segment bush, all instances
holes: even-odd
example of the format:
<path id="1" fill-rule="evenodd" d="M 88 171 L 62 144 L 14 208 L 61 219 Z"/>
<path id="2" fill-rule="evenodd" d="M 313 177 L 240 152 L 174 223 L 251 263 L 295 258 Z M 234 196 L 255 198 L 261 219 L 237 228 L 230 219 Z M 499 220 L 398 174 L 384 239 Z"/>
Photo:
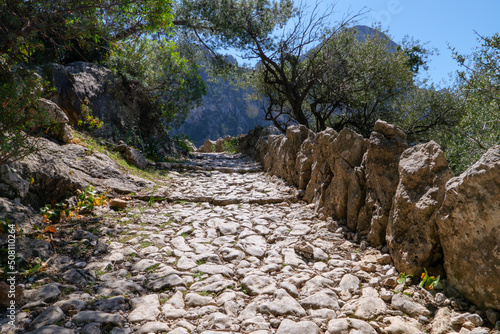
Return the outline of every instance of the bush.
<path id="1" fill-rule="evenodd" d="M 40 78 L 32 72 L 22 67 L 13 68 L 7 65 L 3 58 L 0 58 L 0 165 L 10 163 L 23 158 L 39 149 L 38 141 L 35 139 L 46 130 L 51 124 L 50 117 L 42 111 L 37 111 L 37 100 L 42 97 L 44 84 Z"/>

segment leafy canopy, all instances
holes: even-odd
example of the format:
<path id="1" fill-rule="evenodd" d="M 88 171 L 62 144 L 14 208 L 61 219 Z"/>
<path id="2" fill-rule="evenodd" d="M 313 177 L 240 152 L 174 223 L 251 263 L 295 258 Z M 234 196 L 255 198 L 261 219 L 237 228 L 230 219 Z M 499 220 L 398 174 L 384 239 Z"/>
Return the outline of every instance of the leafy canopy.
<path id="1" fill-rule="evenodd" d="M 137 40 L 128 40 L 115 43 L 106 64 L 114 71 L 131 83 L 140 83 L 134 87 L 148 99 L 152 108 L 151 112 L 156 113 L 171 126 L 180 125 L 188 115 L 190 110 L 202 103 L 202 97 L 206 92 L 206 86 L 199 73 L 198 65 L 181 56 L 173 42 L 163 39 L 156 40 L 144 38 Z"/>

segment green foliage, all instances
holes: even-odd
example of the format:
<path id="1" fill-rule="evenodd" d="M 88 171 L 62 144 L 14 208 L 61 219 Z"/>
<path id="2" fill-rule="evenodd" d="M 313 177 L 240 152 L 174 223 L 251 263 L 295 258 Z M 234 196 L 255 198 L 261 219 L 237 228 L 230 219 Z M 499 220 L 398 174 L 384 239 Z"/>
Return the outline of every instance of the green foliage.
<path id="1" fill-rule="evenodd" d="M 183 134 L 179 135 L 174 135 L 172 138 L 175 144 L 179 147 L 185 151 L 189 153 L 193 152 L 193 147 L 190 145 L 189 140 L 190 140 L 188 136 Z"/>
<path id="2" fill-rule="evenodd" d="M 433 276 L 429 276 L 427 271 L 424 267 L 424 273 L 422 273 L 421 278 L 422 280 L 418 287 L 429 289 L 432 290 L 437 288 L 441 286 L 440 283 L 440 277 L 438 274 L 437 278 Z"/>
<path id="3" fill-rule="evenodd" d="M 93 128 L 99 129 L 103 126 L 103 122 L 99 120 L 100 119 L 92 115 L 92 111 L 88 105 L 90 102 L 87 97 L 81 106 L 81 118 L 78 122 L 78 125 L 89 130 Z"/>
<path id="4" fill-rule="evenodd" d="M 444 146 L 446 155 L 451 167 L 456 174 L 462 172 L 478 159 L 489 148 L 500 143 L 500 36 L 498 33 L 490 37 L 480 37 L 481 46 L 471 55 L 467 57 L 454 52 L 454 57 L 463 68 L 458 74 L 457 93 L 463 105 L 460 119 L 456 126 L 440 136 L 440 142 Z"/>
<path id="5" fill-rule="evenodd" d="M 27 1 L 7 0 L 0 3 L 0 55 L 5 55 L 14 62 L 43 64 L 49 62 L 69 63 L 77 60 L 92 61 L 98 61 L 104 58 L 111 42 L 152 33 L 168 33 L 172 24 L 172 0 L 143 0 L 130 2 L 126 0 L 106 1 L 95 0 L 83 1 L 51 0 L 52 1 L 38 0 Z"/>
<path id="6" fill-rule="evenodd" d="M 4 58 L 0 57 L 0 165 L 12 162 L 20 159 L 39 149 L 38 143 L 35 137 L 29 139 L 29 136 L 34 136 L 40 134 L 52 125 L 50 118 L 46 112 L 38 109 L 37 101 L 42 95 L 44 84 L 40 78 L 32 72 L 25 68 L 20 66 L 16 68 L 7 64 Z"/>
<path id="7" fill-rule="evenodd" d="M 89 185 L 82 191 L 77 189 L 79 202 L 77 203 L 77 207 L 81 210 L 85 210 L 92 211 L 96 205 L 103 205 L 106 201 L 106 196 L 102 194 L 100 196 L 90 182 Z"/>
<path id="8" fill-rule="evenodd" d="M 107 63 L 110 68 L 127 80 L 132 88 L 143 94 L 148 100 L 151 106 L 151 113 L 158 115 L 170 126 L 176 126 L 182 123 L 189 113 L 190 109 L 199 105 L 206 90 L 205 84 L 199 74 L 197 65 L 180 55 L 174 43 L 164 39 L 154 40 L 146 38 L 135 40 L 128 40 L 115 43 Z"/>
<path id="9" fill-rule="evenodd" d="M 239 142 L 237 137 L 232 137 L 228 140 L 225 140 L 223 143 L 223 149 L 225 152 L 232 153 L 237 153 L 239 148 Z"/>
<path id="10" fill-rule="evenodd" d="M 407 275 L 404 273 L 400 273 L 398 276 L 397 283 L 400 284 L 408 284 L 409 281 L 411 281 L 411 277 L 413 277 L 413 275 Z"/>

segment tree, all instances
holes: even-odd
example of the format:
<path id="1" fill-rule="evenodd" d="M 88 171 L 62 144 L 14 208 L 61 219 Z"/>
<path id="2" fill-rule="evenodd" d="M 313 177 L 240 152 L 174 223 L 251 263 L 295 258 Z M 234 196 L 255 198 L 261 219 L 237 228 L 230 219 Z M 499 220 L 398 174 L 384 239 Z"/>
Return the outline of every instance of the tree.
<path id="1" fill-rule="evenodd" d="M 136 83 L 135 89 L 148 99 L 152 108 L 151 113 L 155 113 L 171 126 L 179 126 L 189 114 L 189 110 L 199 105 L 206 90 L 205 84 L 199 73 L 198 66 L 180 55 L 174 43 L 163 39 L 156 40 L 143 38 L 138 40 L 129 40 L 116 43 L 106 64 L 129 83 Z"/>
<path id="2" fill-rule="evenodd" d="M 463 104 L 458 124 L 442 137 L 441 140 L 452 169 L 457 173 L 465 170 L 492 146 L 500 144 L 500 35 L 497 33 L 490 37 L 479 37 L 481 45 L 471 56 L 464 56 L 454 50 L 454 57 L 464 69 L 458 72 L 457 92 Z"/>
<path id="3" fill-rule="evenodd" d="M 172 24 L 172 0 L 138 0 L 134 1 L 126 0 L 33 0 L 29 1 L 5 0 L 0 5 L 0 55 L 11 62 L 17 62 L 25 64 L 55 62 L 66 63 L 78 60 L 92 61 L 102 59 L 107 53 L 109 43 L 132 37 L 148 34 L 168 32 Z"/>

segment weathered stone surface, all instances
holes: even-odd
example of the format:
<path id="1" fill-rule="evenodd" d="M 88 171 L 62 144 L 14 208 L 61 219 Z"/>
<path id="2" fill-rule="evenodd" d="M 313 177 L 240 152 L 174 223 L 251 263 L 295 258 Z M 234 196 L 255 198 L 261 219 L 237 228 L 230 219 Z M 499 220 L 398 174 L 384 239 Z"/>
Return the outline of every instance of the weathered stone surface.
<path id="1" fill-rule="evenodd" d="M 399 165 L 399 182 L 394 199 L 387 230 L 386 240 L 395 266 L 400 272 L 417 276 L 426 268 L 436 267 L 442 260 L 442 256 L 436 222 L 436 214 L 442 203 L 444 198 L 446 182 L 453 176 L 442 151 L 437 143 L 431 141 L 425 144 L 420 144 L 406 150 L 401 155 Z"/>
<path id="2" fill-rule="evenodd" d="M 123 155 L 126 161 L 135 166 L 141 169 L 142 169 L 146 168 L 148 164 L 145 158 L 141 153 L 140 151 L 132 147 L 127 147 L 124 152 Z"/>
<path id="3" fill-rule="evenodd" d="M 395 294 L 392 298 L 391 305 L 393 308 L 415 317 L 422 315 L 423 316 L 429 316 L 431 313 L 427 308 L 413 301 L 406 297 L 401 294 Z"/>
<path id="4" fill-rule="evenodd" d="M 72 318 L 72 322 L 78 326 L 82 326 L 88 323 L 95 322 L 105 324 L 109 324 L 117 326 L 121 326 L 124 322 L 124 318 L 118 314 L 114 314 L 97 311 L 81 311 Z"/>
<path id="5" fill-rule="evenodd" d="M 111 207 L 121 209 L 126 208 L 128 204 L 128 201 L 123 200 L 118 198 L 114 198 L 109 201 L 110 208 Z"/>
<path id="6" fill-rule="evenodd" d="M 387 308 L 385 303 L 378 295 L 377 291 L 372 288 L 364 288 L 362 297 L 353 301 L 348 302 L 347 304 L 342 307 L 342 311 L 349 315 L 353 315 L 357 318 L 365 320 L 370 320 L 377 316 L 386 312 Z"/>
<path id="7" fill-rule="evenodd" d="M 295 322 L 288 319 L 284 319 L 280 324 L 275 334 L 320 334 L 320 329 L 314 322 L 310 321 L 305 321 Z"/>
<path id="8" fill-rule="evenodd" d="M 156 320 L 156 318 L 160 313 L 159 309 L 160 305 L 158 295 L 154 294 L 150 294 L 142 297 L 133 298 L 131 301 L 132 311 L 129 315 L 128 320 L 132 322 L 140 322 L 145 320 L 152 321 Z"/>
<path id="9" fill-rule="evenodd" d="M 414 319 L 404 319 L 400 317 L 388 317 L 383 320 L 389 325 L 383 329 L 389 334 L 412 333 L 419 333 L 423 331 L 422 326 Z"/>
<path id="10" fill-rule="evenodd" d="M 75 330 L 58 326 L 56 325 L 51 325 L 47 326 L 41 327 L 32 331 L 24 332 L 27 334 L 74 334 Z"/>
<path id="11" fill-rule="evenodd" d="M 29 186 L 29 190 L 22 201 L 34 206 L 42 206 L 48 198 L 60 201 L 74 195 L 77 189 L 82 190 L 91 184 L 95 187 L 97 191 L 104 192 L 110 188 L 119 193 L 139 192 L 142 187 L 153 186 L 152 182 L 123 173 L 117 164 L 104 154 L 90 151 L 83 146 L 72 144 L 61 146 L 41 137 L 39 140 L 44 147 L 43 151 L 32 154 L 17 162 L 19 175 L 24 179 L 34 178 L 35 182 Z"/>
<path id="12" fill-rule="evenodd" d="M 364 321 L 356 319 L 344 318 L 342 319 L 332 319 L 328 324 L 328 334 L 375 334 L 377 333 L 374 328 Z"/>
<path id="13" fill-rule="evenodd" d="M 500 277 L 500 244 L 498 240 L 500 233 L 500 145 L 491 148 L 472 166 L 459 176 L 448 180 L 444 202 L 438 214 L 439 218 L 437 222 L 441 244 L 444 255 L 444 265 L 450 285 L 454 286 L 467 298 L 482 307 L 500 309 L 500 280 L 494 278 Z"/>
<path id="14" fill-rule="evenodd" d="M 35 318 L 31 324 L 31 328 L 36 329 L 45 326 L 51 325 L 56 323 L 63 319 L 64 319 L 64 314 L 62 310 L 58 307 L 56 306 L 51 306 L 47 308 L 39 315 L 39 316 Z"/>
<path id="15" fill-rule="evenodd" d="M 172 140 L 165 136 L 162 123 L 158 121 L 156 113 L 152 112 L 150 102 L 141 95 L 140 90 L 133 88 L 134 84 L 113 74 L 109 69 L 95 64 L 83 62 L 76 62 L 65 65 L 51 64 L 44 67 L 46 78 L 52 83 L 55 89 L 51 98 L 65 113 L 73 125 L 82 117 L 81 113 L 83 101 L 88 100 L 88 106 L 92 111 L 92 115 L 103 122 L 103 126 L 93 132 L 99 136 L 116 140 L 125 138 L 126 134 L 134 130 L 136 135 L 140 134 L 144 138 L 151 138 L 159 143 L 159 154 L 164 155 L 178 152 Z"/>
<path id="16" fill-rule="evenodd" d="M 306 316 L 306 312 L 302 306 L 283 289 L 278 289 L 274 295 L 275 299 L 270 302 L 265 302 L 258 306 L 258 311 L 262 313 L 276 315 L 274 316 L 290 315 L 294 315 L 300 317 Z"/>
<path id="17" fill-rule="evenodd" d="M 213 141 L 209 139 L 207 139 L 203 144 L 203 145 L 198 148 L 197 151 L 198 152 L 203 153 L 207 153 L 216 152 L 216 141 Z"/>
<path id="18" fill-rule="evenodd" d="M 267 294 L 273 294 L 276 290 L 276 281 L 270 277 L 258 275 L 250 275 L 246 277 L 241 281 L 244 288 L 247 289 L 248 293 L 252 295 Z"/>
<path id="19" fill-rule="evenodd" d="M 374 247 L 385 243 L 386 230 L 393 199 L 399 181 L 398 172 L 398 164 L 401 153 L 409 147 L 406 141 L 406 136 L 400 128 L 382 121 L 378 120 L 375 124 L 374 130 L 371 134 L 366 154 L 363 159 L 363 164 L 366 177 L 366 201 L 364 206 L 360 210 L 358 220 L 357 231 L 363 234 L 367 234 L 368 240 Z"/>

